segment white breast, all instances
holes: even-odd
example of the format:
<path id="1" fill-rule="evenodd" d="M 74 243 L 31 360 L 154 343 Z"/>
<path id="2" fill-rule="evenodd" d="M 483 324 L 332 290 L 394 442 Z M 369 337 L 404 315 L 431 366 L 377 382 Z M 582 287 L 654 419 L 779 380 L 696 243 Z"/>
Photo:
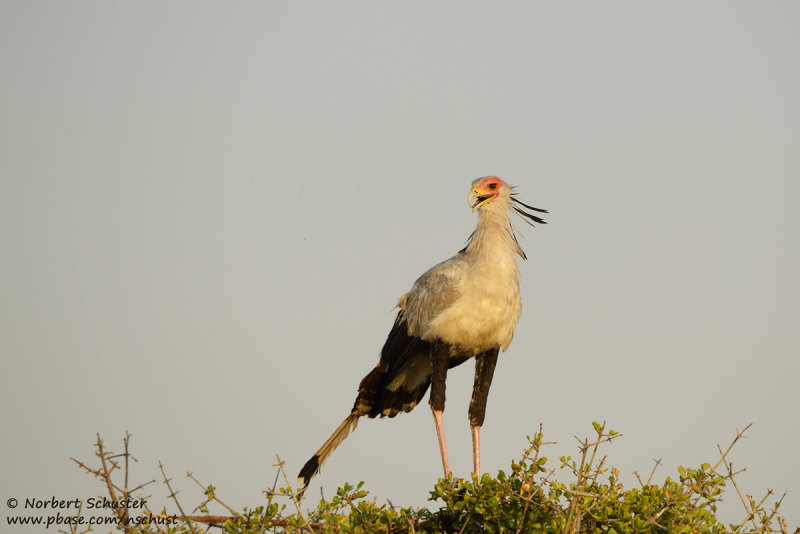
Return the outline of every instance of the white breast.
<path id="1" fill-rule="evenodd" d="M 493 348 L 507 349 L 513 337 L 515 327 L 521 312 L 521 305 L 519 287 L 519 274 L 514 256 L 503 250 L 493 254 L 485 254 L 470 266 L 468 275 L 461 282 L 459 288 L 461 295 L 454 303 L 435 318 L 426 330 L 423 339 L 429 340 L 440 339 L 445 342 L 457 346 L 467 355 L 476 355 Z"/>

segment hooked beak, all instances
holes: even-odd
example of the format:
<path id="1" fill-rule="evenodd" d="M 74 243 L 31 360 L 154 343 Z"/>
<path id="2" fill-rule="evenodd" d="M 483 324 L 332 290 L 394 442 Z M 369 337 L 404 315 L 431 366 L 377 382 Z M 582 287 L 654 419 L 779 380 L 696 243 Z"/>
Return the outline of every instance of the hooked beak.
<path id="1" fill-rule="evenodd" d="M 495 195 L 489 194 L 481 194 L 474 188 L 470 193 L 468 199 L 468 204 L 470 204 L 473 212 L 480 207 L 493 199 Z M 472 204 L 473 200 L 476 203 Z"/>

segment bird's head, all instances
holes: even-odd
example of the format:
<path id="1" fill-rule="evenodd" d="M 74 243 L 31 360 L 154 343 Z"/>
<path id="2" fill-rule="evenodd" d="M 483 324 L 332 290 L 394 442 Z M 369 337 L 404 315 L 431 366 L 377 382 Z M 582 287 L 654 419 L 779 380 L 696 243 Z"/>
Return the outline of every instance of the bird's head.
<path id="1" fill-rule="evenodd" d="M 470 203 L 473 211 L 481 208 L 501 198 L 509 199 L 511 186 L 507 184 L 501 179 L 495 176 L 489 176 L 474 180 L 471 185 L 472 187 L 468 199 L 468 203 Z"/>
<path id="2" fill-rule="evenodd" d="M 544 220 L 537 216 L 523 210 L 523 208 L 546 214 L 548 211 L 527 205 L 515 198 L 516 193 L 513 191 L 514 187 L 495 176 L 488 176 L 474 180 L 471 185 L 471 190 L 468 198 L 468 202 L 471 206 L 473 210 L 486 208 L 493 204 L 502 210 L 513 209 L 516 213 L 525 218 L 527 223 L 536 222 L 542 224 L 546 224 Z"/>

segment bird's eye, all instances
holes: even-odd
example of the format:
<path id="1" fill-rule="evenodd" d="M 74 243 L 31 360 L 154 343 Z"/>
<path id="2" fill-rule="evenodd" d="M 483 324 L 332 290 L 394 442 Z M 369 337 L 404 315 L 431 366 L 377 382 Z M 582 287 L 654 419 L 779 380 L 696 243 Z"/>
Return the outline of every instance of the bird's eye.
<path id="1" fill-rule="evenodd" d="M 495 182 L 493 182 L 487 185 L 488 189 L 493 190 L 495 190 L 497 187 L 497 183 Z"/>

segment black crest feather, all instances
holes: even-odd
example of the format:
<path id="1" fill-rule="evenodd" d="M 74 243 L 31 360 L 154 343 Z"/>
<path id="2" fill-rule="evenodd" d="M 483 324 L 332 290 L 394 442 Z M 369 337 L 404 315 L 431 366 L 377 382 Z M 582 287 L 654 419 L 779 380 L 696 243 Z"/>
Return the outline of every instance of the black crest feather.
<path id="1" fill-rule="evenodd" d="M 512 195 L 511 200 L 516 203 L 521 205 L 528 209 L 543 213 L 549 213 L 547 210 L 534 207 L 526 204 L 516 198 L 515 197 L 516 193 L 512 193 Z"/>

